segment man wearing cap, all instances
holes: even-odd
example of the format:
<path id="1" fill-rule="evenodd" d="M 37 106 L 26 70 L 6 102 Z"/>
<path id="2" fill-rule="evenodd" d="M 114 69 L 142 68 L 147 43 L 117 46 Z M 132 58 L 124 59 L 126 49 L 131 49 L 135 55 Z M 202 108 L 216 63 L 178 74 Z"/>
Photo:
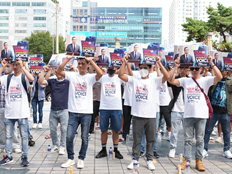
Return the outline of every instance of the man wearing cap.
<path id="1" fill-rule="evenodd" d="M 200 171 L 205 171 L 205 168 L 202 162 L 204 141 L 204 137 L 206 121 L 209 116 L 209 109 L 207 105 L 205 96 L 197 84 L 203 89 L 205 94 L 207 95 L 209 87 L 213 85 L 218 83 L 222 78 L 222 76 L 218 68 L 213 64 L 212 57 L 208 54 L 208 61 L 215 73 L 216 77 L 213 76 L 201 77 L 199 70 L 204 67 L 190 67 L 192 78 L 187 78 L 185 77 L 177 79 L 174 79 L 174 73 L 177 69 L 179 64 L 179 59 L 175 60 L 175 66 L 172 71 L 173 74 L 170 79 L 170 83 L 174 85 L 183 87 L 184 91 L 184 103 L 185 101 L 184 110 L 184 119 L 183 123 L 184 129 L 184 153 L 183 158 L 184 156 L 184 161 L 180 165 L 181 169 L 184 170 L 186 166 L 187 161 L 191 161 L 192 147 L 192 140 L 194 137 L 194 131 L 195 129 L 196 147 L 195 157 L 196 163 L 196 169 Z"/>

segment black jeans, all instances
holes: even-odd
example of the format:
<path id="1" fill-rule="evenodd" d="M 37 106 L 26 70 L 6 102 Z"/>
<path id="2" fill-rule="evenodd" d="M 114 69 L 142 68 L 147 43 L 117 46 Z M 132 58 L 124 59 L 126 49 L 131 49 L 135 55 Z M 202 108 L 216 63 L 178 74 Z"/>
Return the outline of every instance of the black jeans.
<path id="1" fill-rule="evenodd" d="M 99 117 L 99 112 L 100 102 L 98 101 L 93 101 L 93 109 L 92 120 L 91 121 L 89 133 L 92 133 L 94 131 L 94 127 L 95 119 L 98 115 Z"/>
<path id="2" fill-rule="evenodd" d="M 123 133 L 122 135 L 125 140 L 126 137 L 128 133 L 129 135 L 130 130 L 130 126 L 132 117 L 131 112 L 131 106 L 125 106 L 124 104 L 123 109 L 123 114 L 124 120 L 123 129 Z"/>

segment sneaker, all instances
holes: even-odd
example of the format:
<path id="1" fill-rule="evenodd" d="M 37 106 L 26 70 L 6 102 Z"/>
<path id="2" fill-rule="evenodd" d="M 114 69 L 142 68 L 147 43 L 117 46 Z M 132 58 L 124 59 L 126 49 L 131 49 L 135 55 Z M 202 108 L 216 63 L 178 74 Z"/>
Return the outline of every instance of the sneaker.
<path id="1" fill-rule="evenodd" d="M 204 148 L 203 151 L 202 157 L 204 158 L 208 156 L 208 153 Z"/>
<path id="2" fill-rule="evenodd" d="M 223 152 L 223 156 L 230 159 L 232 158 L 232 155 L 230 150 L 225 151 Z"/>
<path id="3" fill-rule="evenodd" d="M 21 149 L 19 149 L 15 148 L 14 150 L 13 148 L 13 152 L 17 153 L 15 154 L 20 154 L 22 152 Z"/>
<path id="4" fill-rule="evenodd" d="M 61 165 L 62 168 L 69 168 L 67 167 L 71 166 L 75 164 L 75 161 L 70 159 L 69 158 L 66 162 Z"/>
<path id="5" fill-rule="evenodd" d="M 117 149 L 115 152 L 114 150 L 115 154 L 115 158 L 122 159 L 123 159 L 123 157 Z"/>
<path id="6" fill-rule="evenodd" d="M 4 165 L 8 164 L 13 163 L 13 157 L 11 157 L 11 158 L 7 156 L 0 161 L 0 165 Z"/>
<path id="7" fill-rule="evenodd" d="M 37 127 L 37 124 L 35 122 L 32 127 L 34 129 L 38 128 Z"/>
<path id="8" fill-rule="evenodd" d="M 120 138 L 119 141 L 120 142 L 124 142 L 126 140 L 124 138 Z"/>
<path id="9" fill-rule="evenodd" d="M 79 169 L 83 169 L 84 167 L 84 161 L 80 159 L 78 159 L 77 164 L 77 168 Z"/>
<path id="10" fill-rule="evenodd" d="M 132 159 L 132 161 L 127 167 L 127 169 L 132 170 L 133 170 L 133 166 L 134 162 Z M 139 167 L 139 161 L 137 161 L 137 167 Z"/>
<path id="11" fill-rule="evenodd" d="M 158 152 L 153 152 L 154 156 L 154 157 L 158 159 L 159 157 L 160 156 L 156 153 Z"/>
<path id="12" fill-rule="evenodd" d="M 213 130 L 211 134 L 211 135 L 216 136 L 217 135 L 215 131 Z"/>
<path id="13" fill-rule="evenodd" d="M 89 132 L 88 139 L 89 140 L 93 139 L 92 138 L 90 133 Z"/>
<path id="14" fill-rule="evenodd" d="M 222 137 L 218 137 L 215 141 L 217 143 L 223 143 L 223 141 Z"/>
<path id="15" fill-rule="evenodd" d="M 39 123 L 38 126 L 39 129 L 42 129 L 42 123 Z"/>
<path id="16" fill-rule="evenodd" d="M 29 165 L 29 161 L 28 163 L 27 157 L 23 157 L 25 158 L 21 158 L 21 166 L 24 167 L 28 167 Z"/>
<path id="17" fill-rule="evenodd" d="M 148 169 L 152 171 L 155 170 L 155 167 L 152 160 L 148 160 L 150 161 L 147 161 L 147 165 Z"/>
<path id="18" fill-rule="evenodd" d="M 94 157 L 97 158 L 107 157 L 107 153 L 105 149 L 104 151 L 103 149 Z"/>
<path id="19" fill-rule="evenodd" d="M 167 141 L 170 141 L 171 133 L 172 132 L 168 132 L 168 136 Z"/>
<path id="20" fill-rule="evenodd" d="M 196 139 L 194 137 L 192 140 L 193 145 L 194 144 L 196 144 Z"/>
<path id="21" fill-rule="evenodd" d="M 51 154 L 52 153 L 58 152 L 58 148 L 55 144 L 51 150 Z"/>
<path id="22" fill-rule="evenodd" d="M 169 154 L 170 159 L 171 158 L 175 158 L 175 151 L 176 153 L 175 149 L 170 149 Z"/>
<path id="23" fill-rule="evenodd" d="M 142 151 L 140 151 L 140 157 L 144 156 L 146 154 Z"/>
<path id="24" fill-rule="evenodd" d="M 64 155 L 65 153 L 65 147 L 60 146 L 59 151 L 59 155 Z"/>

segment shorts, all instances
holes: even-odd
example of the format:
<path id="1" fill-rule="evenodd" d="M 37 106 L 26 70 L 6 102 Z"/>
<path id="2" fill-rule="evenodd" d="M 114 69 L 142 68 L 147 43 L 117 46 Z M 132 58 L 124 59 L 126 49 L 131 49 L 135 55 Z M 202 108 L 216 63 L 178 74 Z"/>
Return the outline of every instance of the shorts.
<path id="1" fill-rule="evenodd" d="M 111 129 L 115 131 L 118 131 L 118 133 L 121 129 L 121 123 L 122 111 L 120 110 L 100 110 L 100 127 L 101 131 L 109 130 L 108 129 L 109 125 L 109 119 L 111 119 Z"/>
<path id="2" fill-rule="evenodd" d="M 168 106 L 160 106 L 160 119 L 159 126 L 160 128 L 162 118 L 164 117 L 165 121 L 167 126 L 171 127 L 171 113 L 169 113 L 169 111 Z"/>

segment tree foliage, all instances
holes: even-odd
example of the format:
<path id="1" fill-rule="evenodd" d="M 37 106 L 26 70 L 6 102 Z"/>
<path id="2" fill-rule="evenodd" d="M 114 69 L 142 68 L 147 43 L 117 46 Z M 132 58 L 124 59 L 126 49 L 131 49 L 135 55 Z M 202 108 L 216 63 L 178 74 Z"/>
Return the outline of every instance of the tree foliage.
<path id="1" fill-rule="evenodd" d="M 56 4 L 59 4 L 59 1 L 57 0 L 50 0 Z"/>
<path id="2" fill-rule="evenodd" d="M 213 42 L 213 46 L 216 50 L 221 51 L 225 51 L 232 52 L 232 43 L 227 42 L 227 34 L 232 35 L 232 8 L 230 7 L 224 7 L 222 4 L 218 3 L 216 9 L 211 6 L 207 7 L 207 14 L 209 15 L 208 19 L 210 19 L 206 22 L 189 18 L 186 18 L 187 22 L 188 23 L 182 24 L 183 30 L 183 31 L 188 32 L 188 36 L 186 40 L 187 42 L 195 40 L 198 42 L 204 42 L 206 39 L 206 33 L 208 32 L 212 32 L 223 37 L 223 41 L 219 43 L 215 41 Z"/>
<path id="3" fill-rule="evenodd" d="M 27 40 L 29 43 L 29 54 L 43 54 L 45 64 L 46 62 L 47 64 L 52 55 L 53 45 L 53 39 L 49 31 L 43 32 L 45 31 L 40 32 L 38 31 L 35 33 L 31 33 L 31 36 L 29 37 L 27 37 L 23 40 Z M 64 53 L 65 51 L 65 42 L 63 37 L 61 36 L 59 36 L 59 51 L 60 53 Z M 55 54 L 56 46 L 56 38 L 54 35 L 54 52 Z"/>

